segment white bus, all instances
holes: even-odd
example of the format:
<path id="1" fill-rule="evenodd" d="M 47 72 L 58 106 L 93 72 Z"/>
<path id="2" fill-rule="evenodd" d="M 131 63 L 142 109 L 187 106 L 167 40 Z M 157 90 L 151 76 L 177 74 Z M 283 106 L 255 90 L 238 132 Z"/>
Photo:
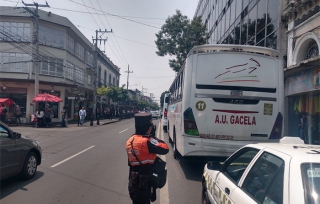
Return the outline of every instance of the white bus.
<path id="1" fill-rule="evenodd" d="M 174 158 L 179 155 L 186 156 L 216 156 L 225 157 L 229 156 L 236 150 L 249 143 L 260 142 L 278 142 L 283 135 L 284 88 L 283 64 L 282 55 L 275 50 L 263 47 L 236 45 L 223 45 L 208 45 L 196 46 L 189 52 L 184 66 L 177 75 L 170 88 L 170 98 L 168 108 L 168 118 L 167 131 L 174 148 Z"/>

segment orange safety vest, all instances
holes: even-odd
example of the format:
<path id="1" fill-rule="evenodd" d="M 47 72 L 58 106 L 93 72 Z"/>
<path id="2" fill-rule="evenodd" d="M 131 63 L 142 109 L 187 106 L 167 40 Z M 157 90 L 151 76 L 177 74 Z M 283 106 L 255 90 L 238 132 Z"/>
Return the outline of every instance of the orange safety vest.
<path id="1" fill-rule="evenodd" d="M 141 161 L 141 163 L 142 165 L 149 164 L 153 164 L 157 156 L 155 153 L 149 153 L 147 142 L 149 141 L 150 137 L 144 137 L 141 135 L 134 135 L 127 141 L 126 146 L 126 148 L 128 156 L 128 158 L 130 166 L 139 166 Z M 133 150 L 134 152 L 136 156 L 137 157 L 134 156 L 132 152 Z M 136 157 L 140 160 L 140 163 L 136 158 Z"/>

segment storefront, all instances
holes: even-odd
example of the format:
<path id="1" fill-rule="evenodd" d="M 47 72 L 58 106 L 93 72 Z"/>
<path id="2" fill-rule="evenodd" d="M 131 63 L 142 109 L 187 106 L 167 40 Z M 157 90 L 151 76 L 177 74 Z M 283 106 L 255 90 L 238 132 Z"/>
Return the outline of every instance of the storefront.
<path id="1" fill-rule="evenodd" d="M 47 110 L 49 109 L 51 113 L 53 119 L 54 118 L 58 118 L 60 113 L 60 111 L 58 111 L 62 109 L 62 103 L 52 102 L 39 102 L 38 104 L 39 110 Z M 49 90 L 40 90 L 39 93 L 41 94 L 45 93 L 50 94 L 56 96 L 60 98 L 61 92 L 59 91 L 55 91 L 53 92 Z"/>
<path id="2" fill-rule="evenodd" d="M 306 124 L 303 135 L 305 135 L 307 142 L 313 144 L 320 144 L 320 79 L 320 67 L 308 69 L 290 76 L 285 79 L 285 95 L 287 98 L 287 107 L 286 105 L 288 115 L 287 119 L 288 125 L 288 135 L 293 136 L 299 137 L 301 133 L 301 126 L 299 126 L 301 119 L 305 114 L 306 118 Z"/>
<path id="3" fill-rule="evenodd" d="M 27 88 L 26 88 L 7 87 L 5 89 L 1 88 L 0 91 L 0 98 L 9 98 L 15 102 L 15 105 L 19 105 L 21 111 L 24 117 L 25 117 L 26 112 L 27 98 Z M 14 112 L 14 106 L 10 106 L 9 108 L 9 112 L 12 113 Z"/>

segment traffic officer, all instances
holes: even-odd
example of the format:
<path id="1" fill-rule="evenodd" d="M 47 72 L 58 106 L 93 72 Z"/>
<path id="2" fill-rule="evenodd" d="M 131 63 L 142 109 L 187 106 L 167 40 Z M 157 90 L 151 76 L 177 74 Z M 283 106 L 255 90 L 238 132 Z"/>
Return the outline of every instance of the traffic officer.
<path id="1" fill-rule="evenodd" d="M 152 123 L 152 117 L 150 113 L 136 113 L 135 116 L 135 125 L 136 133 L 130 137 L 126 144 L 126 149 L 128 157 L 128 165 L 130 166 L 129 177 L 129 181 L 128 188 L 130 196 L 134 204 L 150 204 L 150 200 L 155 202 L 155 188 L 153 188 L 153 194 L 151 194 L 151 187 L 148 181 L 149 173 L 154 162 L 158 154 L 164 155 L 168 153 L 169 151 L 168 145 L 163 141 L 155 137 L 155 128 Z"/>

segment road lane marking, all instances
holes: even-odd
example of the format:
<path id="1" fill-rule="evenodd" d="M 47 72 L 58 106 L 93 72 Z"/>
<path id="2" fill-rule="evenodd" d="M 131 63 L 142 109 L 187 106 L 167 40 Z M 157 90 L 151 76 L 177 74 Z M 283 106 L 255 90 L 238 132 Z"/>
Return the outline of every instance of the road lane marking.
<path id="1" fill-rule="evenodd" d="M 126 129 L 118 133 L 120 134 L 128 130 L 129 128 Z"/>
<path id="2" fill-rule="evenodd" d="M 118 133 L 120 134 L 124 132 L 133 127 L 135 126 L 131 126 L 126 129 Z"/>
<path id="3" fill-rule="evenodd" d="M 86 151 L 87 151 L 92 148 L 96 146 L 94 145 L 90 147 L 72 156 L 71 156 L 68 158 L 62 161 L 57 163 L 50 167 L 52 168 L 57 166 L 75 157 L 85 152 Z"/>
<path id="4" fill-rule="evenodd" d="M 160 204 L 169 204 L 169 194 L 168 181 L 168 177 L 167 175 L 167 180 L 166 185 L 162 188 L 160 190 Z M 161 129 L 157 129 L 160 131 L 157 131 L 157 138 L 158 138 L 164 141 L 164 137 L 163 128 L 159 128 Z M 161 159 L 166 162 L 166 156 L 164 155 L 160 155 Z M 162 127 L 160 126 L 161 124 L 159 120 L 159 122 L 159 127 Z M 161 135 L 160 133 L 161 131 Z"/>

